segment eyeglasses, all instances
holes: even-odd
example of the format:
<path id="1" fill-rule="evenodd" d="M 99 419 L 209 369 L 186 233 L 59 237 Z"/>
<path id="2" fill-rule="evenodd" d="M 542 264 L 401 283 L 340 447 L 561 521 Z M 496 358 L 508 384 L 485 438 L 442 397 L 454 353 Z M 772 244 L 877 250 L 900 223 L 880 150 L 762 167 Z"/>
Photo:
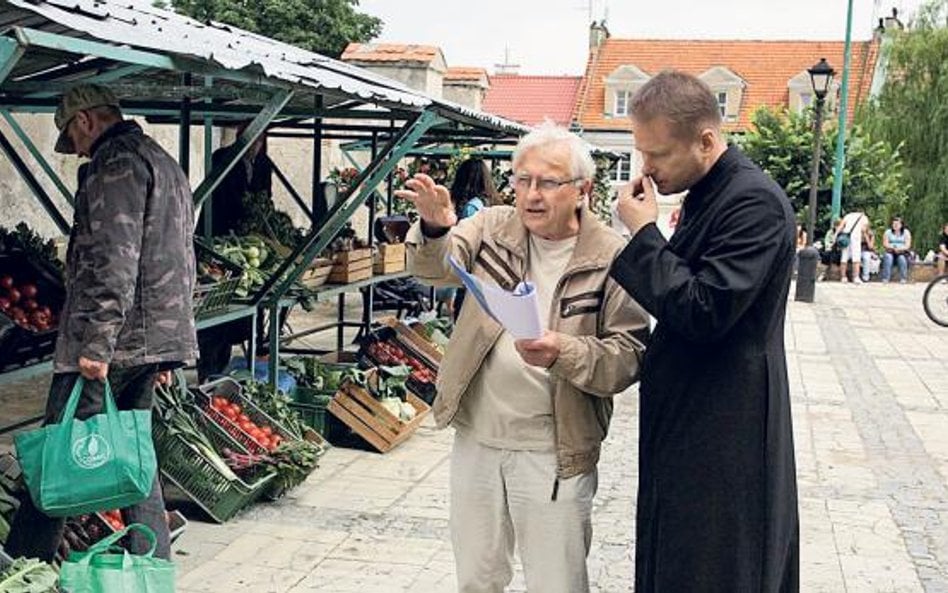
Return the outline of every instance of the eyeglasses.
<path id="1" fill-rule="evenodd" d="M 582 178 L 576 178 L 565 180 L 558 180 L 549 178 L 535 177 L 524 175 L 514 175 L 509 182 L 516 192 L 528 192 L 535 182 L 537 191 L 544 194 L 553 192 L 565 185 L 575 183 L 582 180 Z"/>

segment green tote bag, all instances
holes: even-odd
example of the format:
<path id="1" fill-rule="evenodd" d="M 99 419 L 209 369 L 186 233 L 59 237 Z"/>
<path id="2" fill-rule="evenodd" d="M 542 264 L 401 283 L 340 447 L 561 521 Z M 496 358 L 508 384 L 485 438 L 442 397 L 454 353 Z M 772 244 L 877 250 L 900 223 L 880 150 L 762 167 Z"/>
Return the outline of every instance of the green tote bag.
<path id="1" fill-rule="evenodd" d="M 60 573 L 60 588 L 66 593 L 175 593 L 175 565 L 170 561 L 153 557 L 156 542 L 154 533 L 147 526 L 140 524 L 131 524 L 127 528 L 109 536 L 94 545 L 87 552 L 73 552 L 62 565 Z M 121 548 L 112 546 L 133 529 L 145 534 L 151 542 L 151 549 L 144 555 L 134 555 Z"/>
<path id="2" fill-rule="evenodd" d="M 118 411 L 108 381 L 104 390 L 104 412 L 84 420 L 74 418 L 84 383 L 81 376 L 75 384 L 59 424 L 52 424 L 15 436 L 15 444 L 26 484 L 36 507 L 50 516 L 65 517 L 129 506 L 143 501 L 150 493 L 157 469 L 156 459 L 151 433 L 151 410 Z"/>

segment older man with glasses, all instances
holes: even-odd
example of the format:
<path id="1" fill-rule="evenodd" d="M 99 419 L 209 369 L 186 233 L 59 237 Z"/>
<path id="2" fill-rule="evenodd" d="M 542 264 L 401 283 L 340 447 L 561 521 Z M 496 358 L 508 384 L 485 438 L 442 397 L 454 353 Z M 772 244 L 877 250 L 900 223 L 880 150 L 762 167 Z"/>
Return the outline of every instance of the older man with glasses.
<path id="1" fill-rule="evenodd" d="M 448 190 L 424 175 L 415 175 L 397 195 L 414 203 L 421 217 L 407 238 L 411 271 L 422 281 L 438 286 L 460 284 L 447 261 L 451 255 L 476 277 L 511 290 L 523 280 L 535 284 L 544 330 L 542 338 L 517 341 L 472 299 L 465 300 L 440 370 L 434 412 L 438 427 L 453 426 L 456 430 L 451 462 L 451 530 L 460 593 L 501 593 L 511 579 L 515 543 L 524 568 L 528 591 L 539 593 L 575 593 L 589 590 L 586 561 L 591 539 L 591 508 L 597 485 L 597 461 L 612 413 L 612 397 L 636 381 L 648 333 L 647 315 L 609 276 L 610 265 L 625 244 L 621 237 L 596 219 L 586 207 L 596 167 L 583 140 L 563 129 L 546 123 L 523 138 L 514 152 L 512 181 L 517 205 L 492 207 L 458 223 Z"/>

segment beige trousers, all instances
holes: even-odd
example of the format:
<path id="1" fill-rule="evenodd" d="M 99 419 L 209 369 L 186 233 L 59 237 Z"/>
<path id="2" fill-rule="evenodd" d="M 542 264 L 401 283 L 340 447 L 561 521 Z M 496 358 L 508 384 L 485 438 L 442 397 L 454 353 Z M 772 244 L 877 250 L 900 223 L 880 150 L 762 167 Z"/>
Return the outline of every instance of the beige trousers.
<path id="1" fill-rule="evenodd" d="M 597 471 L 562 480 L 556 480 L 556 461 L 554 452 L 517 451 L 485 447 L 470 436 L 459 432 L 455 437 L 451 462 L 450 528 L 457 570 L 458 593 L 502 593 L 511 580 L 515 542 L 521 559 L 528 593 L 588 593 L 589 587 L 586 560 L 590 547 L 592 531 L 591 519 L 592 501 L 597 488 Z"/>

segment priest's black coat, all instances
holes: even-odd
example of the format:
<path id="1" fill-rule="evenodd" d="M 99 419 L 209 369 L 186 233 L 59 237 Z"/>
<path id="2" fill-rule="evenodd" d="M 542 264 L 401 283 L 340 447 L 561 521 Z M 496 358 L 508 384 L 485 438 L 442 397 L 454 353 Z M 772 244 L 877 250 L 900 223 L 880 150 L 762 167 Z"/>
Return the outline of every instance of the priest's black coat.
<path id="1" fill-rule="evenodd" d="M 785 192 L 735 147 L 729 147 L 704 178 L 695 184 L 684 201 L 680 222 L 668 242 L 653 224 L 643 227 L 615 261 L 611 275 L 658 320 L 643 362 L 640 390 L 639 484 L 636 533 L 636 593 L 796 593 L 799 588 L 799 523 L 789 393 L 784 344 L 784 318 L 795 247 L 795 223 Z"/>

